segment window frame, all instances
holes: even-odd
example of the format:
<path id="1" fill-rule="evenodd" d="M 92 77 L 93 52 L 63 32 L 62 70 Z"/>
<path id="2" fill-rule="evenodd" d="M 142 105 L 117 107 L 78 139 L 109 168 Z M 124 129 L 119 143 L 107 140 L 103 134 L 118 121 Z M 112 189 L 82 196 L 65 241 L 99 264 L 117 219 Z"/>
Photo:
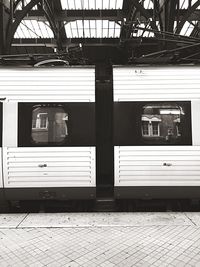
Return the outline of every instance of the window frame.
<path id="1" fill-rule="evenodd" d="M 124 101 L 114 102 L 114 145 L 117 146 L 171 146 L 192 145 L 192 107 L 192 100 L 186 101 L 179 100 L 173 101 L 165 100 L 155 101 L 149 100 L 147 101 Z M 182 132 L 182 136 L 177 138 L 174 140 L 169 140 L 165 139 L 161 140 L 162 131 L 161 127 L 163 127 L 158 121 L 158 135 L 153 135 L 152 130 L 152 126 L 148 125 L 148 135 L 144 135 L 143 132 L 144 132 L 141 119 L 142 115 L 146 116 L 143 112 L 145 106 L 151 105 L 153 104 L 158 105 L 160 104 L 165 105 L 176 105 L 181 107 L 185 113 L 185 114 L 182 118 L 181 124 L 179 128 L 179 132 Z M 152 114 L 152 117 L 149 117 L 150 119 L 154 117 Z M 156 115 L 156 111 L 154 114 Z"/>
<path id="2" fill-rule="evenodd" d="M 95 102 L 18 102 L 18 147 L 50 147 L 65 146 L 63 147 L 72 146 L 96 146 L 95 129 Z M 67 129 L 68 135 L 62 142 L 57 143 L 53 142 L 43 143 L 36 143 L 32 140 L 31 136 L 32 132 L 32 111 L 39 107 L 50 107 L 63 108 L 63 109 L 69 118 L 67 125 Z M 71 121 L 71 115 L 73 119 Z"/>

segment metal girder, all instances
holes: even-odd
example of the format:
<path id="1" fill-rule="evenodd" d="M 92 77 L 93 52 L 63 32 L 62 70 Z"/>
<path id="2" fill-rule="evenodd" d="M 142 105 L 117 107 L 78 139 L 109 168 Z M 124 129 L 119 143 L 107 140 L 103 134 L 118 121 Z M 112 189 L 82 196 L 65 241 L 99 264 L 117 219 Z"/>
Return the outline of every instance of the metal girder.
<path id="1" fill-rule="evenodd" d="M 122 10 L 58 10 L 60 11 L 56 11 L 54 16 L 56 21 L 61 22 L 65 21 L 67 22 L 77 20 L 84 20 L 82 19 L 92 20 L 97 19 L 115 21 L 122 21 L 126 16 L 125 12 Z M 46 19 L 42 10 L 30 10 L 27 15 L 22 19 L 27 20 L 34 19 L 45 20 L 46 22 Z M 176 9 L 174 14 L 174 20 L 180 20 L 186 15 L 187 11 L 186 9 Z M 187 21 L 192 21 L 199 20 L 200 18 L 200 12 L 199 8 L 188 17 Z M 160 20 L 160 16 L 159 16 L 158 12 L 156 13 L 151 9 L 145 9 L 148 13 L 150 18 L 155 18 L 156 20 Z M 138 13 L 140 22 L 141 21 L 146 21 L 146 19 L 143 15 Z M 18 14 L 22 11 L 18 10 L 15 13 L 15 14 L 17 18 Z M 172 20 L 171 24 L 174 21 Z"/>
<path id="2" fill-rule="evenodd" d="M 110 10 L 60 10 L 55 12 L 54 17 L 55 15 L 55 20 L 59 22 L 64 22 L 64 21 L 68 22 L 70 21 L 88 19 L 88 20 L 103 19 L 113 21 L 123 21 L 123 20 L 126 16 L 125 12 L 122 10 L 116 10 L 112 9 Z M 47 20 L 44 16 L 44 14 L 42 10 L 30 10 L 27 15 L 22 19 L 26 20 L 30 20 L 33 19 L 42 21 L 46 21 Z M 175 18 L 173 19 L 177 20 L 181 19 L 186 15 L 187 11 L 186 9 L 176 9 L 174 14 Z M 189 21 L 199 20 L 200 16 L 200 11 L 198 8 L 197 10 L 191 14 L 187 20 L 187 21 L 191 22 Z M 160 20 L 160 16 L 159 16 L 158 12 L 156 13 L 151 9 L 145 9 L 148 13 L 150 18 L 155 18 L 156 20 Z M 139 20 L 142 21 L 146 21 L 146 19 L 142 14 L 138 14 L 140 15 Z M 18 16 L 21 12 L 22 11 L 18 10 L 14 13 L 17 18 Z M 171 24 L 174 21 L 172 20 Z M 163 27 L 161 27 L 162 29 L 163 31 Z"/>
<path id="3" fill-rule="evenodd" d="M 42 0 L 31 0 L 20 12 L 17 17 L 15 17 L 14 23 L 10 18 L 10 20 L 7 31 L 6 46 L 7 50 L 4 52 L 9 53 L 12 41 L 13 41 L 14 35 L 17 29 L 17 28 L 23 19 L 30 10 Z"/>
<path id="4" fill-rule="evenodd" d="M 65 25 L 63 21 L 58 21 L 57 24 L 58 22 L 59 33 L 59 37 L 61 41 L 66 39 L 67 38 L 66 35 L 65 29 L 64 25 Z M 62 8 L 61 1 L 59 0 L 54 0 L 54 12 L 55 14 L 54 15 L 56 20 L 56 14 L 60 12 L 61 10 L 62 12 Z"/>
<path id="5" fill-rule="evenodd" d="M 187 11 L 185 15 L 184 15 L 180 21 L 177 26 L 176 32 L 174 33 L 178 34 L 180 33 L 186 21 L 188 21 L 190 17 L 198 7 L 200 4 L 200 0 L 197 0 Z"/>
<path id="6" fill-rule="evenodd" d="M 1 54 L 5 53 L 6 43 L 6 29 L 8 25 L 9 19 L 9 13 L 5 10 L 7 10 L 7 6 L 5 6 L 3 2 L 0 2 L 0 52 Z"/>
<path id="7" fill-rule="evenodd" d="M 55 18 L 54 13 L 55 13 L 53 3 L 52 4 L 51 0 L 44 0 L 43 3 L 43 10 L 47 19 L 49 22 L 51 28 L 53 32 L 57 43 L 57 47 L 58 51 L 62 51 L 63 50 L 62 41 L 60 37 L 60 32 L 59 25 Z"/>
<path id="8" fill-rule="evenodd" d="M 83 43 L 81 44 L 87 45 L 110 46 L 118 46 L 119 42 L 119 38 L 77 38 L 67 39 L 63 40 L 63 46 L 65 47 L 69 47 L 74 44 L 78 44 Z M 51 38 L 38 38 L 40 39 L 34 38 L 22 38 L 24 39 L 19 38 L 15 38 L 12 44 L 12 46 L 37 46 L 56 47 L 56 45 L 57 45 L 55 40 Z"/>
<path id="9" fill-rule="evenodd" d="M 99 19 L 115 21 L 121 21 L 125 16 L 122 10 L 116 10 L 112 9 L 114 10 L 62 10 L 56 11 L 55 9 L 55 15 L 54 13 L 55 19 L 56 21 L 60 21 L 60 22 L 64 21 L 68 22 L 70 21 L 87 19 L 90 20 Z M 28 14 L 24 19 L 35 19 L 39 18 L 41 21 L 43 18 L 43 14 L 41 10 L 31 10 Z M 19 12 L 21 11 L 16 11 L 16 17 L 18 13 Z"/>
<path id="10" fill-rule="evenodd" d="M 154 20 L 153 19 L 149 12 L 140 4 L 138 0 L 132 0 L 133 7 L 134 6 L 135 6 L 137 10 L 138 11 L 140 12 L 142 16 L 143 16 L 148 20 L 150 19 L 149 23 L 151 27 L 151 28 L 157 31 L 158 29 L 156 25 L 156 21 Z"/>
<path id="11" fill-rule="evenodd" d="M 126 22 L 123 22 L 123 23 L 121 31 L 121 40 L 123 41 L 124 38 L 130 38 L 133 31 L 133 27 L 136 22 L 137 24 L 136 20 L 139 19 L 140 21 L 141 17 L 143 17 L 145 21 L 149 23 L 150 27 L 156 32 L 155 35 L 159 35 L 157 26 L 156 25 L 156 21 L 155 21 L 150 13 L 139 3 L 139 0 L 130 0 L 129 3 L 129 8 L 126 12 Z"/>
<path id="12" fill-rule="evenodd" d="M 14 0 L 13 7 L 13 11 L 15 11 L 20 3 L 21 2 L 23 1 L 21 0 L 16 0 L 15 2 Z"/>
<path id="13" fill-rule="evenodd" d="M 166 2 L 165 0 L 163 4 L 158 11 L 160 15 L 160 24 L 162 25 L 162 29 L 163 31 L 172 32 L 174 31 L 174 21 L 176 20 L 177 14 L 177 9 L 179 2 L 179 0 L 167 0 Z"/>
<path id="14" fill-rule="evenodd" d="M 7 48 L 6 53 L 8 53 L 10 49 L 11 45 L 13 41 L 14 35 L 17 29 L 17 28 L 21 22 L 27 15 L 36 4 L 39 8 L 38 11 L 42 17 L 46 16 L 46 20 L 48 21 L 53 32 L 56 40 L 57 42 L 57 46 L 58 50 L 62 50 L 62 42 L 60 36 L 60 23 L 59 23 L 55 20 L 54 15 L 53 2 L 50 0 L 31 0 L 26 6 L 22 6 L 22 10 L 16 10 L 17 7 L 19 3 L 23 1 L 23 0 L 20 1 L 18 0 L 14 2 L 13 11 L 15 10 L 15 13 L 10 15 L 10 20 L 7 31 L 6 46 Z M 14 17 L 14 21 L 13 23 L 13 19 Z"/>
<path id="15" fill-rule="evenodd" d="M 4 29 L 4 9 L 3 4 L 0 3 L 0 54 L 3 54 L 5 42 Z"/>

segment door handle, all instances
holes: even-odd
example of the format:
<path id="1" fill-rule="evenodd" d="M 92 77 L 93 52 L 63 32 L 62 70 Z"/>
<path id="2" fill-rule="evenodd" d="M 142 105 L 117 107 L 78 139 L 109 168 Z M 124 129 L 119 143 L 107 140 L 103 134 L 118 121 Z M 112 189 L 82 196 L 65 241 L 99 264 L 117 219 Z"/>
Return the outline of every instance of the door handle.
<path id="1" fill-rule="evenodd" d="M 163 163 L 163 166 L 172 166 L 172 164 L 170 163 Z"/>
<path id="2" fill-rule="evenodd" d="M 43 167 L 47 167 L 47 164 L 39 164 L 38 167 L 43 168 Z"/>

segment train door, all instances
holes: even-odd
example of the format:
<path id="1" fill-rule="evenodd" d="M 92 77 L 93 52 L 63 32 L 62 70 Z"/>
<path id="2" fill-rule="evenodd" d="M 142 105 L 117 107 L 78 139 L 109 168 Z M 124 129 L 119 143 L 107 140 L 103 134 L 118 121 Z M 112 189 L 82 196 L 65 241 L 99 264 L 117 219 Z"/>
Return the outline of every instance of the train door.
<path id="1" fill-rule="evenodd" d="M 7 91 L 7 100 L 4 104 L 4 136 L 3 140 L 4 148 L 3 154 L 4 166 L 4 181 L 6 198 L 10 200 L 43 199 L 57 199 L 61 200 L 76 199 L 91 199 L 95 198 L 96 192 L 96 171 L 95 126 L 95 103 L 94 68 L 70 68 L 68 69 L 29 69 L 13 71 L 9 76 L 16 80 L 15 86 L 11 92 Z M 79 79 L 75 79 L 78 75 Z"/>
<path id="2" fill-rule="evenodd" d="M 199 76 L 198 72 L 193 69 L 175 68 L 152 68 L 116 67 L 113 72 L 114 88 L 114 185 L 116 198 L 174 198 L 195 197 L 199 196 L 200 174 L 199 162 L 200 158 L 200 140 L 197 136 L 199 132 L 197 115 L 199 112 L 199 102 L 191 99 L 196 97 L 196 89 L 190 90 L 198 84 L 195 80 Z"/>

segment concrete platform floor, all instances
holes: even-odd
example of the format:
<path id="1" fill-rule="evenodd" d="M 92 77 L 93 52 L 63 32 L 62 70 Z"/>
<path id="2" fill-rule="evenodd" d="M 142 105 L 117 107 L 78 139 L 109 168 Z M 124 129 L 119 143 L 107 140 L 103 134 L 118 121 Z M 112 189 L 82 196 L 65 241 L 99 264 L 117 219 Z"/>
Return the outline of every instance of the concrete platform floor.
<path id="1" fill-rule="evenodd" d="M 46 213 L 38 214 L 0 214 L 0 266 L 33 267 L 39 267 L 46 266 L 50 267 L 65 266 L 77 267 L 79 266 L 94 267 L 92 266 L 108 267 L 121 266 L 125 267 L 134 266 L 177 266 L 200 266 L 200 213 L 192 212 L 179 213 L 175 212 L 165 212 L 161 213 L 57 213 L 50 214 Z"/>

